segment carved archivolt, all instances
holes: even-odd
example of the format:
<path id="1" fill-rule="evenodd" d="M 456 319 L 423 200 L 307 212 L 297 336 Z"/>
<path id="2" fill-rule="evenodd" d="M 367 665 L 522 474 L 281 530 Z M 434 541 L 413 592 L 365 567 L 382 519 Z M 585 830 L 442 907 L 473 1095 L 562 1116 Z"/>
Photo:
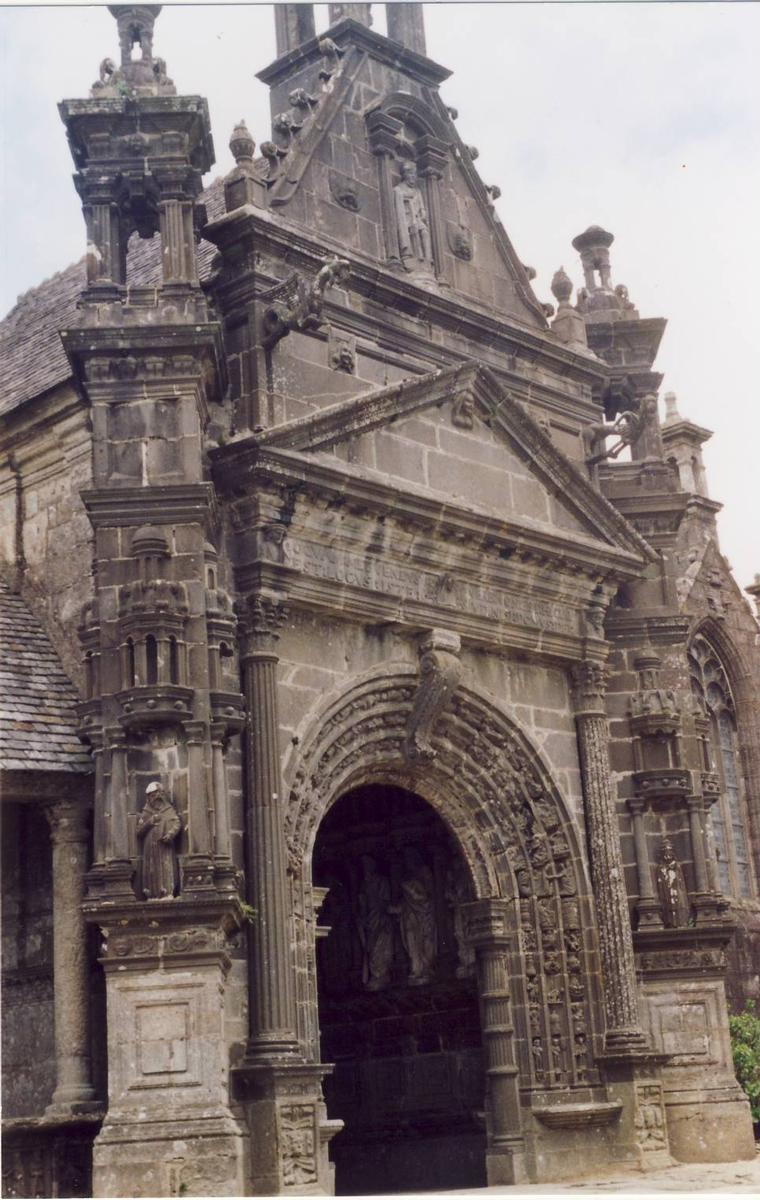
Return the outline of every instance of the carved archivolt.
<path id="1" fill-rule="evenodd" d="M 591 1078 L 590 990 L 596 956 L 589 891 L 573 828 L 562 800 L 538 754 L 518 727 L 490 702 L 463 685 L 457 689 L 430 736 L 433 758 L 411 766 L 404 754 L 407 725 L 414 701 L 418 678 L 407 669 L 363 680 L 330 704 L 313 721 L 285 773 L 290 790 L 285 818 L 290 870 L 295 880 L 309 882 L 311 853 L 320 823 L 333 802 L 359 784 L 386 782 L 409 789 L 428 801 L 450 829 L 466 862 L 476 897 L 499 896 L 515 900 L 515 920 L 521 957 L 517 1024 L 521 1027 L 523 1068 L 531 1073 L 535 1086 L 581 1086 Z"/>

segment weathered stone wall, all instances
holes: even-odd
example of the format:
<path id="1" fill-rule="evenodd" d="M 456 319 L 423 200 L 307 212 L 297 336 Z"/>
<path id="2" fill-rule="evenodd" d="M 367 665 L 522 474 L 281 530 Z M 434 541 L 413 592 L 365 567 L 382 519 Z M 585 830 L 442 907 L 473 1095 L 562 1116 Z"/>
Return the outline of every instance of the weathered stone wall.
<path id="1" fill-rule="evenodd" d="M 67 384 L 7 423 L 0 449 L 0 569 L 21 585 L 21 593 L 43 623 L 69 677 L 81 688 L 82 670 L 76 630 L 84 603 L 92 596 L 92 531 L 79 492 L 91 484 L 91 437 L 85 411 L 71 386 Z M 19 573 L 17 560 L 19 526 L 23 551 L 23 570 Z"/>
<path id="2" fill-rule="evenodd" d="M 287 780 L 289 765 L 297 761 L 298 743 L 328 697 L 345 692 L 362 673 L 391 664 L 403 664 L 416 671 L 418 663 L 417 642 L 413 636 L 405 636 L 385 626 L 360 626 L 298 612 L 292 612 L 281 634 L 279 674 L 280 743 Z M 575 727 L 570 705 L 568 682 L 562 670 L 534 662 L 465 647 L 462 652 L 463 680 L 491 695 L 494 703 L 506 710 L 542 755 L 572 815 L 582 830 L 583 806 Z M 583 853 L 586 839 L 580 838 Z"/>

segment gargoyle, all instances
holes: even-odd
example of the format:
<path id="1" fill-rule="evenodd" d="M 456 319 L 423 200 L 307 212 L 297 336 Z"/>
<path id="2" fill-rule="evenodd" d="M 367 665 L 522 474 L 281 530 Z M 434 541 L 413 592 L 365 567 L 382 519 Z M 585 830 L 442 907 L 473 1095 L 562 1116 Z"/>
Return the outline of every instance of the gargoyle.
<path id="1" fill-rule="evenodd" d="M 321 313 L 325 292 L 336 283 L 346 280 L 350 267 L 349 261 L 335 257 L 326 260 L 311 284 L 296 272 L 261 298 L 263 303 L 262 326 L 262 345 L 271 348 L 292 330 L 303 331 L 318 328 L 323 322 Z"/>

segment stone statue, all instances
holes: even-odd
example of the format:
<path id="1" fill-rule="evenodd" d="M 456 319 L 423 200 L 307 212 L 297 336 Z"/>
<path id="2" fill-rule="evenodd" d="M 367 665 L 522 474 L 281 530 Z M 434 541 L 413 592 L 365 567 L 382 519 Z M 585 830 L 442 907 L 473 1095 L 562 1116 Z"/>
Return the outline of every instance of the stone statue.
<path id="1" fill-rule="evenodd" d="M 448 872 L 446 884 L 445 898 L 452 911 L 453 931 L 457 949 L 458 960 L 456 971 L 456 978 L 467 978 L 473 975 L 475 967 L 475 951 L 467 936 L 466 922 L 462 905 L 472 898 L 465 871 L 459 861 Z"/>
<path id="2" fill-rule="evenodd" d="M 409 986 L 420 986 L 429 982 L 437 951 L 437 931 L 435 913 L 433 878 L 432 872 L 415 848 L 409 846 L 404 849 L 404 872 L 401 882 L 401 900 L 399 905 L 392 907 L 391 911 L 399 915 L 402 943 L 410 961 Z"/>
<path id="3" fill-rule="evenodd" d="M 390 886 L 388 880 L 378 872 L 375 860 L 370 855 L 362 855 L 363 880 L 359 894 L 359 910 L 358 929 L 363 952 L 362 982 L 367 990 L 376 991 L 388 986 L 393 955 L 393 924 L 390 914 Z"/>
<path id="4" fill-rule="evenodd" d="M 146 788 L 146 801 L 137 821 L 136 830 L 137 837 L 142 843 L 142 890 L 146 899 L 172 899 L 177 885 L 177 865 L 174 844 L 182 829 L 180 817 L 160 783 L 153 782 Z"/>
<path id="5" fill-rule="evenodd" d="M 682 868 L 675 856 L 671 841 L 666 837 L 662 843 L 662 851 L 660 861 L 656 869 L 656 883 L 661 906 L 663 923 L 668 928 L 679 928 L 687 925 L 690 913 L 690 907 Z"/>
<path id="6" fill-rule="evenodd" d="M 430 233 L 426 208 L 422 193 L 419 187 L 416 166 L 413 162 L 406 161 L 401 164 L 401 179 L 393 190 L 394 206 L 401 259 L 405 266 L 412 270 L 414 266 L 432 267 L 432 253 Z"/>

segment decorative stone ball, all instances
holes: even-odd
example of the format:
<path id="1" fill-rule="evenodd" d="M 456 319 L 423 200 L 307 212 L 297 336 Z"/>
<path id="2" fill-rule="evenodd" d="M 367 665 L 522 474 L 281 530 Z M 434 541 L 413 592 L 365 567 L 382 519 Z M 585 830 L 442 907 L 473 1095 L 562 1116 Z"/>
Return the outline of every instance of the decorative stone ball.
<path id="1" fill-rule="evenodd" d="M 149 709 L 154 709 L 156 706 L 156 700 L 151 698 L 147 700 L 146 705 Z"/>
<path id="2" fill-rule="evenodd" d="M 255 142 L 248 129 L 243 118 L 233 129 L 229 145 L 231 151 L 237 163 L 244 161 L 252 161 L 255 148 Z"/>
<path id="3" fill-rule="evenodd" d="M 551 282 L 551 291 L 559 303 L 565 303 L 569 301 L 572 294 L 573 286 L 572 281 L 562 266 L 555 273 Z"/>

